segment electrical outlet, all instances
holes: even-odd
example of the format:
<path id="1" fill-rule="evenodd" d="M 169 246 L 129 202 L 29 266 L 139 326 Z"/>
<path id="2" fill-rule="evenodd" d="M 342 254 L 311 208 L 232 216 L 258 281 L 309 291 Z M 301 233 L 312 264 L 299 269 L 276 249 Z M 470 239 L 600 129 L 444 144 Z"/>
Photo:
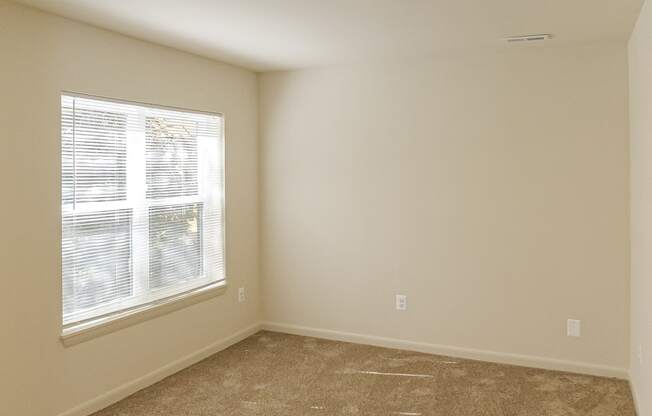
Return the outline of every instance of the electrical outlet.
<path id="1" fill-rule="evenodd" d="M 572 319 L 568 319 L 567 322 L 567 336 L 572 337 L 580 337 L 581 335 L 581 322 L 580 320 Z"/>
<path id="2" fill-rule="evenodd" d="M 238 289 L 238 300 L 240 303 L 245 302 L 246 298 L 245 289 L 246 288 L 242 287 Z"/>
<path id="3" fill-rule="evenodd" d="M 643 364 L 643 345 L 641 344 L 639 344 L 637 354 L 638 361 L 640 366 L 644 365 Z"/>
<path id="4" fill-rule="evenodd" d="M 396 296 L 396 309 L 402 311 L 408 310 L 407 309 L 407 296 L 398 294 Z"/>

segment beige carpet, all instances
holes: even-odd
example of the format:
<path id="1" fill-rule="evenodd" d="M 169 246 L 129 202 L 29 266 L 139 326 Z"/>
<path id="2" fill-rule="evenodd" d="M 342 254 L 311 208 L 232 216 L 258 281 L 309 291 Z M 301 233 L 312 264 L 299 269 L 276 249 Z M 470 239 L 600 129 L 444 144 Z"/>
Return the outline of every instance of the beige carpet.
<path id="1" fill-rule="evenodd" d="M 618 416 L 635 416 L 632 400 L 627 381 L 495 364 L 281 334 L 263 331 L 100 412 L 96 416 L 129 416 L 314 415 L 495 416 L 561 416 L 565 415 Z"/>

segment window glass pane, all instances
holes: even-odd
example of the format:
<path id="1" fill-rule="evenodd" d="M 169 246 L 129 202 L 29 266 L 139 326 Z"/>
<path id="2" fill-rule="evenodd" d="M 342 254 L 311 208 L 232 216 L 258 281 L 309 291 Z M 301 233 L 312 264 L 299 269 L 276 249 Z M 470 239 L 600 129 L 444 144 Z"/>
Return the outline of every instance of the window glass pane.
<path id="1" fill-rule="evenodd" d="M 64 284 L 64 316 L 80 310 L 96 307 L 118 299 L 130 296 L 132 291 L 131 226 L 132 228 L 131 210 L 121 210 L 65 215 L 63 219 L 63 260 Z"/>
<path id="2" fill-rule="evenodd" d="M 202 277 L 203 272 L 202 261 L 201 231 L 202 227 L 202 205 L 198 203 L 179 205 L 151 207 L 149 211 L 149 280 L 150 288 L 155 289 L 174 285 L 183 284 L 191 280 Z"/>
<path id="3" fill-rule="evenodd" d="M 117 201 L 126 199 L 126 162 L 127 114 L 99 109 L 83 108 L 70 99 L 62 103 L 62 196 L 64 204 L 91 202 Z"/>
<path id="4" fill-rule="evenodd" d="M 198 191 L 198 156 L 196 126 L 194 121 L 162 117 L 146 117 L 146 160 L 147 198 L 162 198 L 197 195 Z"/>

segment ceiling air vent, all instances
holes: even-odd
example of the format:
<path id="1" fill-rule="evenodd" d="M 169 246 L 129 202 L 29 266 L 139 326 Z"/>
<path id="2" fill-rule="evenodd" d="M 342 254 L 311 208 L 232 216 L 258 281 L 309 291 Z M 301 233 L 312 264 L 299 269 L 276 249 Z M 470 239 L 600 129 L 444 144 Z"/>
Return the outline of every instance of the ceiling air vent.
<path id="1" fill-rule="evenodd" d="M 515 36 L 505 37 L 504 40 L 508 43 L 519 43 L 538 42 L 552 39 L 552 36 L 549 34 L 538 34 L 534 35 Z"/>

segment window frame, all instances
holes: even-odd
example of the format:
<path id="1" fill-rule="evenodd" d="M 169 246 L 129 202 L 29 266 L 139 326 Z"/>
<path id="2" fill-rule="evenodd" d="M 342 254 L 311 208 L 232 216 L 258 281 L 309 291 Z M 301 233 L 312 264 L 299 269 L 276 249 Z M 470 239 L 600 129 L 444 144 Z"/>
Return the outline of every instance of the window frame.
<path id="1" fill-rule="evenodd" d="M 223 113 L 200 110 L 121 99 L 62 90 L 58 93 L 59 129 L 59 143 L 63 143 L 61 123 L 62 117 L 62 100 L 64 96 L 90 99 L 149 108 L 215 116 L 221 119 L 220 137 L 221 145 L 221 191 L 219 208 L 221 212 L 222 262 L 223 275 L 221 280 L 212 281 L 204 276 L 199 279 L 202 283 L 197 287 L 178 292 L 171 291 L 169 295 L 111 312 L 64 324 L 63 296 L 63 263 L 60 263 L 60 304 L 59 313 L 61 329 L 60 338 L 65 346 L 74 345 L 171 312 L 225 293 L 228 286 L 226 234 L 226 150 L 225 133 L 226 121 Z M 133 209 L 135 192 L 141 192 L 138 200 L 146 199 L 146 172 L 140 172 L 137 176 L 143 179 L 137 191 L 131 190 L 130 183 L 134 177 L 131 171 L 133 164 L 127 161 L 126 187 L 127 191 L 126 199 L 122 201 L 86 202 L 75 208 L 75 213 L 97 212 L 100 205 L 103 209 Z M 203 205 L 201 193 L 197 195 L 187 195 L 163 198 L 146 202 L 146 210 L 157 207 L 198 203 Z M 63 204 L 59 203 L 59 243 L 62 244 L 64 213 Z M 134 284 L 139 279 L 149 280 L 149 273 L 138 276 L 134 273 Z M 133 137 L 128 134 L 126 147 L 133 146 Z M 59 172 L 59 193 L 62 188 L 62 171 L 60 167 Z M 202 270 L 206 261 L 202 246 Z M 160 293 L 166 291 L 165 287 L 152 290 Z M 59 155 L 59 166 L 62 166 L 62 155 L 60 150 Z M 132 212 L 132 225 L 137 215 Z M 131 253 L 137 252 L 135 247 L 131 247 Z M 146 140 L 144 131 L 143 136 L 137 140 Z M 127 151 L 127 159 L 131 152 Z M 145 220 L 149 221 L 148 213 Z"/>

